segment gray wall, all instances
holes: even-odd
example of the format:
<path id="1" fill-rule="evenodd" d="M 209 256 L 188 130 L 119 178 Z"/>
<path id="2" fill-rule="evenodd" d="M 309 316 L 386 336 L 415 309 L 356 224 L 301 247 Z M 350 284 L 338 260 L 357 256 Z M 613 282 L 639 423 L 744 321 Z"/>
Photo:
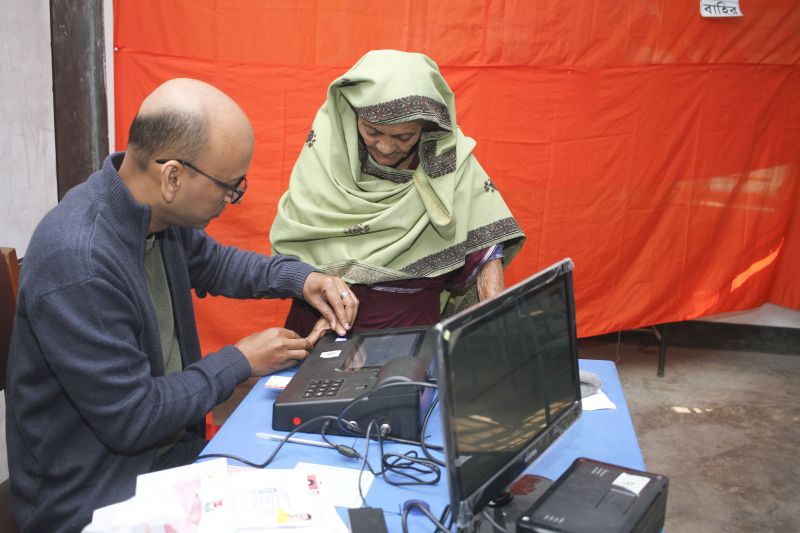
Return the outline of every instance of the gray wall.
<path id="1" fill-rule="evenodd" d="M 0 246 L 16 247 L 18 257 L 23 257 L 32 233 L 41 217 L 57 203 L 56 163 L 55 151 L 50 19 L 49 0 L 4 0 L 0 15 L 0 124 L 0 223 Z M 103 0 L 105 21 L 106 61 L 106 77 L 109 100 L 109 124 L 113 125 L 113 31 L 112 0 Z M 0 481 L 8 477 L 5 441 L 5 397 L 0 393 Z M 109 146 L 114 147 L 113 126 L 109 126 Z"/>
<path id="2" fill-rule="evenodd" d="M 0 78 L 0 183 L 0 244 L 16 248 L 18 256 L 24 255 L 28 242 L 38 220 L 57 203 L 51 57 L 49 0 L 13 0 L 5 3 L 0 14 L 0 67 L 3 74 Z M 3 396 L 0 400 L 0 480 L 8 477 L 5 441 L 5 402 Z"/>
<path id="3" fill-rule="evenodd" d="M 5 3 L 0 15 L 0 63 L 3 74 L 0 78 L 0 190 L 0 244 L 16 248 L 18 257 L 24 256 L 28 242 L 38 220 L 57 203 L 53 104 L 49 6 L 49 0 L 13 0 Z"/>

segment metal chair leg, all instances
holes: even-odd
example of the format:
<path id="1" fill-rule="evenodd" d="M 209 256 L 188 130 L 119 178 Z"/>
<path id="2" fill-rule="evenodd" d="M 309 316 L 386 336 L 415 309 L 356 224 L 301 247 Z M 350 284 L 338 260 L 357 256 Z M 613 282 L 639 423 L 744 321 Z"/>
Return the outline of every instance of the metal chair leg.
<path id="1" fill-rule="evenodd" d="M 666 336 L 668 327 L 668 324 L 663 324 L 659 333 L 659 351 L 658 362 L 657 377 L 664 377 L 665 373 L 666 340 Z M 658 330 L 654 325 L 654 329 Z"/>

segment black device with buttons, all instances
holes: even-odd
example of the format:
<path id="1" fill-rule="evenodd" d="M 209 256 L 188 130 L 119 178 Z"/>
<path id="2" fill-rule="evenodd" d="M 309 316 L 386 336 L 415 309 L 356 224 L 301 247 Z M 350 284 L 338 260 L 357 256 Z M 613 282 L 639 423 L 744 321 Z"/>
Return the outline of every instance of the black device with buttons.
<path id="1" fill-rule="evenodd" d="M 664 476 L 580 457 L 559 477 L 531 507 L 522 513 L 517 522 L 517 532 L 544 533 L 556 532 L 570 533 L 659 533 L 664 527 L 668 488 L 668 479 Z"/>
<path id="2" fill-rule="evenodd" d="M 339 415 L 345 407 L 358 397 L 366 395 L 366 399 L 353 404 L 344 414 L 344 420 L 359 432 L 363 432 L 371 420 L 376 420 L 388 435 L 415 440 L 419 438 L 420 423 L 433 397 L 431 389 L 410 385 L 381 388 L 380 384 L 427 381 L 434 356 L 436 337 L 435 328 L 428 326 L 380 330 L 360 333 L 344 337 L 328 334 L 317 343 L 291 380 L 273 404 L 273 429 L 288 431 L 319 415 Z M 319 433 L 322 427 L 322 422 L 302 427 L 301 432 Z M 340 430 L 337 424 L 331 424 L 326 431 L 330 433 L 350 434 Z"/>

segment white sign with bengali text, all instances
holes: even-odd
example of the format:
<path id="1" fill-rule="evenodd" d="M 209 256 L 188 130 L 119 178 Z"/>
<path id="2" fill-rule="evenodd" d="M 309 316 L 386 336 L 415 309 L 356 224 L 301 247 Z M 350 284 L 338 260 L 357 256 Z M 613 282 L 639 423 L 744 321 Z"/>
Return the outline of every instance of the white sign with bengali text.
<path id="1" fill-rule="evenodd" d="M 702 17 L 716 18 L 731 17 L 741 17 L 743 14 L 739 5 L 739 0 L 700 0 L 700 13 Z"/>

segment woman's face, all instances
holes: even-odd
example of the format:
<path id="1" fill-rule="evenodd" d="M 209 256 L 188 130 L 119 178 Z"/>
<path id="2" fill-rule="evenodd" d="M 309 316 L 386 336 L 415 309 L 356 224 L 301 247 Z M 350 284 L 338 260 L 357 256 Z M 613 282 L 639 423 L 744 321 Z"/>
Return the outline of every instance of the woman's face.
<path id="1" fill-rule="evenodd" d="M 404 168 L 410 161 L 411 152 L 420 138 L 423 125 L 417 122 L 409 122 L 389 125 L 385 124 L 375 124 L 358 117 L 358 130 L 364 142 L 369 153 L 377 163 L 386 166 Z"/>

